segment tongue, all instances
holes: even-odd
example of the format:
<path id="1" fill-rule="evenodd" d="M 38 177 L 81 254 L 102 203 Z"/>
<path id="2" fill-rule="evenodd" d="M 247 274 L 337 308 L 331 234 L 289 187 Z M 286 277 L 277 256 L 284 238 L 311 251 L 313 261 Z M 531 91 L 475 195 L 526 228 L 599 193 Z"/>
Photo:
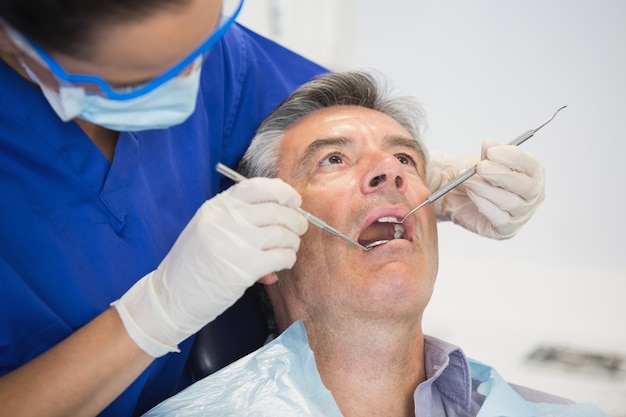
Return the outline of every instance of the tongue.
<path id="1" fill-rule="evenodd" d="M 388 240 L 393 238 L 393 232 L 389 224 L 375 222 L 366 229 L 362 233 L 358 240 L 359 244 L 366 245 L 373 242 L 381 240 Z"/>

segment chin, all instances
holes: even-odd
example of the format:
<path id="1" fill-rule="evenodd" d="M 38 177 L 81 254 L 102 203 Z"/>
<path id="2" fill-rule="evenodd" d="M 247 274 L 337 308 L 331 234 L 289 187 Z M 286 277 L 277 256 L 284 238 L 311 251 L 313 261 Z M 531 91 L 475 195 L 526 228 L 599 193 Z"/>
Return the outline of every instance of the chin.
<path id="1" fill-rule="evenodd" d="M 424 273 L 428 270 L 424 268 L 418 268 L 414 265 L 410 265 L 403 262 L 390 262 L 371 275 L 368 281 L 371 291 L 372 301 L 398 302 L 408 300 L 412 303 L 426 297 L 429 298 L 432 293 L 434 280 L 430 277 L 434 274 Z"/>

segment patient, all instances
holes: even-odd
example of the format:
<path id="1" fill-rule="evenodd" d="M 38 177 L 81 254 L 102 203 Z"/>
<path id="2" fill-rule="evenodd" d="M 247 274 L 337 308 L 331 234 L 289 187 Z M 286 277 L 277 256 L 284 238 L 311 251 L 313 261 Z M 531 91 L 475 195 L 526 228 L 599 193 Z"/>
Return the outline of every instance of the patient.
<path id="1" fill-rule="evenodd" d="M 426 178 L 427 155 L 419 140 L 424 117 L 418 105 L 408 98 L 392 95 L 378 76 L 363 72 L 328 73 L 302 86 L 270 115 L 258 132 L 241 164 L 243 175 L 279 177 L 293 186 L 302 196 L 302 208 L 325 220 L 328 224 L 363 243 L 384 239 L 391 242 L 366 252 L 312 226 L 302 238 L 295 267 L 263 277 L 279 336 L 257 351 L 202 380 L 150 411 L 149 416 L 171 415 L 364 416 L 465 416 L 606 415 L 592 405 L 578 404 L 540 392 L 508 384 L 492 368 L 464 357 L 462 349 L 422 333 L 422 317 L 434 288 L 438 267 L 437 225 L 432 204 L 420 209 L 402 225 L 392 224 L 429 196 Z"/>

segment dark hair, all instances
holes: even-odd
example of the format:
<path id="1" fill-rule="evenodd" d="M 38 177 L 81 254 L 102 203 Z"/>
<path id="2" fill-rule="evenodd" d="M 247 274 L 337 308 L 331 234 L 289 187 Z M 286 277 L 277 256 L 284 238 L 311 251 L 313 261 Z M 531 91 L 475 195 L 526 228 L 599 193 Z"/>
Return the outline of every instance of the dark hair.
<path id="1" fill-rule="evenodd" d="M 264 284 L 257 282 L 248 290 L 251 293 L 256 305 L 257 310 L 264 321 L 268 334 L 276 338 L 280 333 L 280 331 L 277 324 L 273 307 L 265 286 Z"/>
<path id="2" fill-rule="evenodd" d="M 190 0 L 0 0 L 0 18 L 49 52 L 57 52 L 78 57 L 88 56 L 91 50 L 90 45 L 97 34 L 105 32 L 106 26 L 126 22 L 143 19 L 159 11 L 168 10 L 174 10 L 188 3 Z"/>

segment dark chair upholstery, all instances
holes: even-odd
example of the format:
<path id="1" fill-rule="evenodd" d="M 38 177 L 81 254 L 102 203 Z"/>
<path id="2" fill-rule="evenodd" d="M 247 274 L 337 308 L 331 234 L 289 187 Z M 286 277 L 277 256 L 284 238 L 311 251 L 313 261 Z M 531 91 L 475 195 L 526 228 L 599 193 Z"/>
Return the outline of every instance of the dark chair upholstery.
<path id="1" fill-rule="evenodd" d="M 236 303 L 222 314 L 218 318 L 201 329 L 196 336 L 188 360 L 187 365 L 192 377 L 196 381 L 211 374 L 262 346 L 267 339 L 269 332 L 261 310 L 254 294 L 254 288 L 250 288 Z"/>

